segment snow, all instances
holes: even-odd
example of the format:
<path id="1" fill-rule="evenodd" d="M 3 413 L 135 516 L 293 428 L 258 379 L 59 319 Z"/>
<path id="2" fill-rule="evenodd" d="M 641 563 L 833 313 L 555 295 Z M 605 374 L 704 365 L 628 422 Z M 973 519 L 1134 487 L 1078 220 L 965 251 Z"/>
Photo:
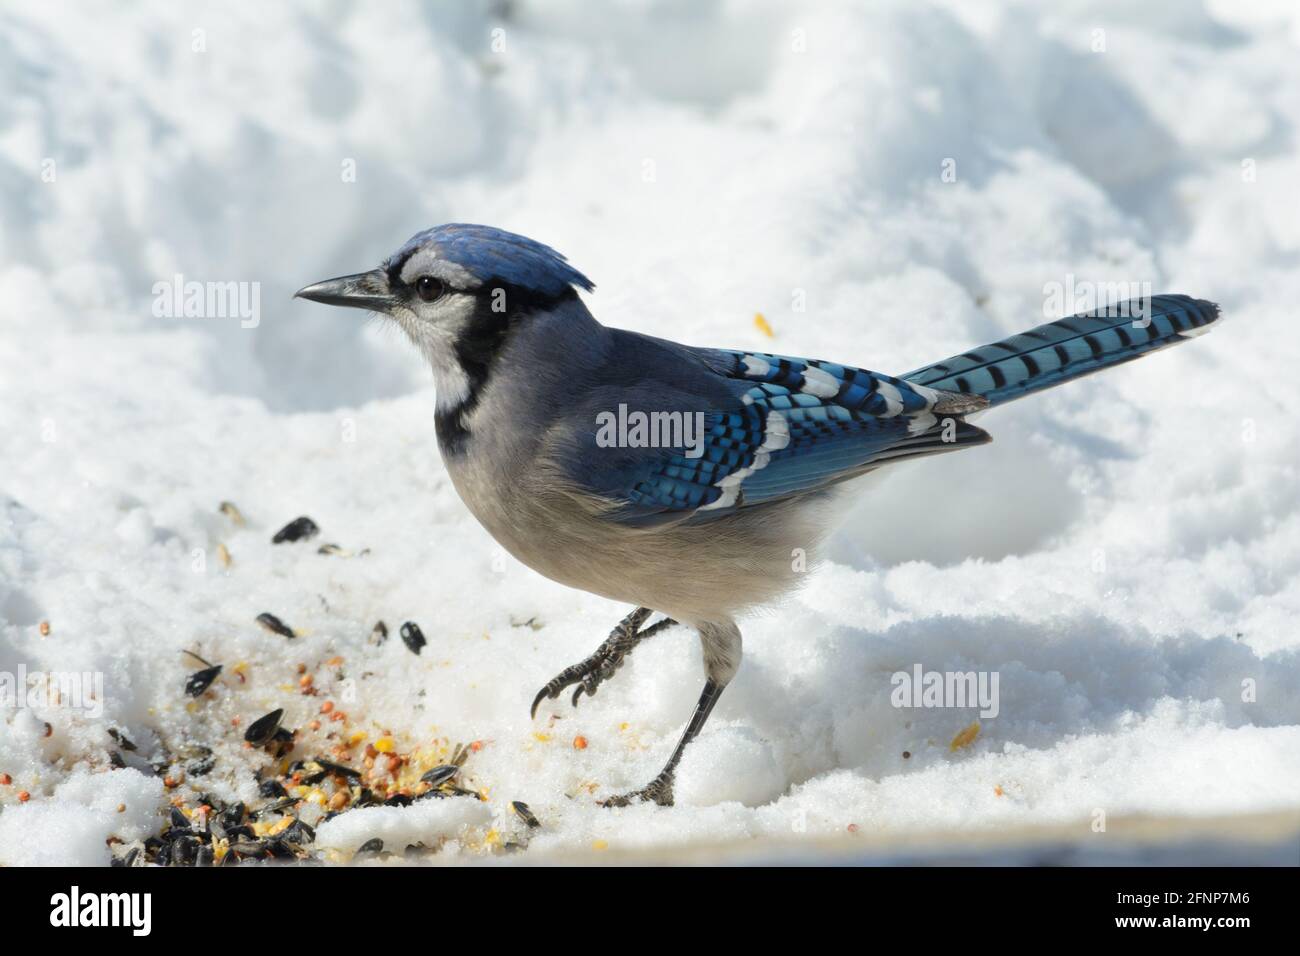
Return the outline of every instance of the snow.
<path id="1" fill-rule="evenodd" d="M 321 824 L 317 831 L 315 845 L 319 848 L 354 853 L 365 843 L 376 838 L 381 839 L 385 847 L 400 848 L 422 842 L 427 844 L 440 838 L 452 839 L 470 827 L 482 828 L 490 823 L 492 814 L 482 802 L 460 799 L 432 799 L 419 802 L 407 807 L 367 807 L 341 814 Z"/>
<path id="2" fill-rule="evenodd" d="M 348 812 L 319 826 L 322 846 L 446 837 L 448 857 L 477 858 L 498 833 L 525 841 L 510 801 L 525 800 L 540 821 L 526 854 L 858 834 L 979 833 L 1049 823 L 1091 834 L 1097 814 L 1218 816 L 1295 809 L 1300 801 L 1300 442 L 1295 305 L 1300 295 L 1300 15 L 1287 3 L 1062 3 L 684 4 L 644 0 L 597 11 L 579 2 L 518 3 L 510 17 L 475 7 L 172 4 L 85 13 L 55 1 L 0 12 L 0 669 L 103 675 L 102 713 L 49 703 L 0 711 L 0 864 L 106 863 L 108 837 L 131 841 L 157 831 L 168 798 L 149 766 L 164 747 L 211 746 L 218 768 L 194 784 L 226 799 L 253 800 L 261 753 L 243 748 L 238 728 L 277 706 L 299 728 L 334 697 L 369 739 L 390 730 L 401 748 L 478 740 L 464 774 L 488 796 Z M 456 499 L 434 444 L 430 374 L 393 328 L 289 297 L 307 282 L 372 267 L 417 230 L 444 221 L 488 222 L 552 243 L 599 284 L 586 301 L 605 323 L 701 344 L 824 357 L 896 374 L 1042 322 L 1048 290 L 1122 280 L 1220 301 L 1226 318 L 1208 337 L 981 417 L 995 443 L 872 477 L 801 592 L 743 622 L 747 658 L 679 772 L 676 808 L 601 809 L 596 800 L 648 782 L 679 735 L 702 686 L 698 639 L 678 627 L 647 643 L 594 698 L 527 708 L 539 686 L 593 649 L 628 609 L 551 583 L 505 556 Z M 890 675 L 915 665 L 1000 674 L 1001 708 L 967 747 L 950 746 L 975 711 L 891 707 Z M 157 318 L 151 289 L 174 278 L 260 283 L 260 318 Z M 205 699 L 183 697 L 188 648 L 226 667 Z M 322 526 L 317 540 L 271 546 L 272 533 L 300 514 Z M 110 727 L 138 744 L 125 769 L 109 771 Z M 418 621 L 430 643 L 417 658 L 396 635 L 402 621 Z M 266 610 L 300 632 L 288 641 L 253 623 Z M 298 663 L 316 675 L 318 697 L 298 693 Z M 393 632 L 382 646 L 366 640 L 378 618 Z M 248 519 L 242 528 L 216 508 L 227 499 Z"/>

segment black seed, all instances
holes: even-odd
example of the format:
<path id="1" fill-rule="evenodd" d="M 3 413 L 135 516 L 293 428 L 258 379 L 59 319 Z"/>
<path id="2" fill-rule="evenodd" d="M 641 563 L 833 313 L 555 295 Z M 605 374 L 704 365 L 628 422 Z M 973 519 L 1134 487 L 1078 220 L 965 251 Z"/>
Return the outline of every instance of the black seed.
<path id="1" fill-rule="evenodd" d="M 268 612 L 263 612 L 257 616 L 256 620 L 263 628 L 276 634 L 291 639 L 295 637 L 293 630 L 286 625 L 276 616 Z"/>
<path id="2" fill-rule="evenodd" d="M 294 850 L 287 841 L 277 837 L 265 842 L 266 848 L 269 856 L 280 859 L 294 858 L 295 854 Z"/>
<path id="3" fill-rule="evenodd" d="M 409 621 L 402 624 L 400 628 L 400 634 L 403 641 L 410 651 L 418 655 L 427 642 L 418 624 Z"/>
<path id="4" fill-rule="evenodd" d="M 139 857 L 142 849 L 138 846 L 131 849 L 126 856 L 122 865 L 129 867 L 133 867 Z"/>
<path id="5" fill-rule="evenodd" d="M 350 779 L 359 780 L 361 777 L 361 773 L 355 769 L 332 762 L 319 757 L 314 759 L 314 762 L 320 766 L 327 773 L 340 775 Z"/>
<path id="6" fill-rule="evenodd" d="M 531 811 L 527 804 L 521 801 L 514 801 L 511 805 L 517 815 L 526 823 L 529 828 L 538 828 L 542 825 Z"/>
<path id="7" fill-rule="evenodd" d="M 255 832 L 250 826 L 241 824 L 239 826 L 227 828 L 226 835 L 232 842 L 242 840 L 252 840 L 256 838 Z"/>
<path id="8" fill-rule="evenodd" d="M 220 819 L 222 824 L 228 828 L 233 828 L 242 824 L 246 810 L 245 804 L 241 802 L 236 802 L 224 810 L 221 814 Z"/>
<path id="9" fill-rule="evenodd" d="M 260 818 L 267 815 L 277 814 L 286 809 L 293 806 L 297 801 L 295 797 L 286 797 L 252 811 L 249 814 L 251 818 Z"/>
<path id="10" fill-rule="evenodd" d="M 192 837 L 182 837 L 171 843 L 171 866 L 191 865 L 194 861 L 200 844 Z"/>
<path id="11" fill-rule="evenodd" d="M 121 732 L 114 728 L 109 728 L 108 733 L 119 745 L 123 749 L 129 752 L 133 752 L 137 750 L 137 746 Z"/>
<path id="12" fill-rule="evenodd" d="M 222 665 L 216 665 L 191 674 L 188 678 L 185 685 L 185 693 L 192 697 L 198 697 L 209 687 L 222 670 Z"/>
<path id="13" fill-rule="evenodd" d="M 314 841 L 316 832 L 308 825 L 300 820 L 296 820 L 279 835 L 287 842 L 301 846 Z"/>
<path id="14" fill-rule="evenodd" d="M 260 796 L 267 798 L 282 798 L 288 796 L 287 792 L 281 783 L 274 779 L 268 779 L 260 782 L 258 790 Z"/>
<path id="15" fill-rule="evenodd" d="M 189 820 L 182 811 L 173 806 L 170 811 L 169 818 L 174 833 L 177 830 L 189 831 L 190 825 Z M 173 839 L 170 835 L 167 839 Z"/>
<path id="16" fill-rule="evenodd" d="M 193 761 L 186 765 L 186 770 L 189 775 L 196 777 L 206 776 L 214 767 L 216 762 L 216 758 L 210 754 Z"/>
<path id="17" fill-rule="evenodd" d="M 320 546 L 317 551 L 318 554 L 327 555 L 336 555 L 345 553 L 343 548 L 336 544 L 331 543 L 327 543 Z"/>
<path id="18" fill-rule="evenodd" d="M 449 764 L 436 767 L 426 772 L 421 776 L 421 780 L 433 787 L 438 787 L 448 782 L 458 774 L 460 769 L 458 766 Z"/>
<path id="19" fill-rule="evenodd" d="M 373 627 L 370 637 L 371 642 L 377 644 L 381 644 L 385 642 L 390 634 L 387 626 L 383 620 L 379 620 Z"/>
<path id="20" fill-rule="evenodd" d="M 413 802 L 413 798 L 408 795 L 398 793 L 388 798 L 384 801 L 384 805 L 389 806 L 396 806 L 401 807 L 410 806 Z"/>
<path id="21" fill-rule="evenodd" d="M 214 852 L 212 848 L 208 846 L 201 846 L 198 850 L 194 865 L 201 867 L 206 866 L 212 866 L 215 858 Z"/>
<path id="22" fill-rule="evenodd" d="M 126 766 L 125 762 L 120 753 L 116 750 L 109 751 L 109 757 L 111 765 L 116 769 L 124 769 Z"/>
<path id="23" fill-rule="evenodd" d="M 311 538 L 318 534 L 320 529 L 312 519 L 304 515 L 288 523 L 273 536 L 272 543 L 277 544 L 285 542 L 294 542 Z"/>
<path id="24" fill-rule="evenodd" d="M 379 838 L 372 838 L 361 845 L 358 849 L 356 855 L 376 853 L 382 852 L 383 848 L 383 840 Z"/>
<path id="25" fill-rule="evenodd" d="M 276 709 L 253 722 L 247 729 L 244 736 L 244 740 L 256 746 L 261 746 L 271 741 L 279 727 L 281 719 L 284 713 L 283 709 Z"/>

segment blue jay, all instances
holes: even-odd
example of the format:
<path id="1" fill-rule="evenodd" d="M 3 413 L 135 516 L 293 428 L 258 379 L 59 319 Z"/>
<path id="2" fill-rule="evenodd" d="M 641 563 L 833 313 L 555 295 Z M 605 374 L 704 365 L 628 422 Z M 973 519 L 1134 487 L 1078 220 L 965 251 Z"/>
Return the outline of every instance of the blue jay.
<path id="1" fill-rule="evenodd" d="M 377 269 L 311 284 L 296 294 L 308 300 L 381 312 L 399 325 L 432 366 L 436 391 L 435 432 L 449 475 L 468 509 L 515 558 L 555 581 L 636 607 L 590 657 L 562 671 L 538 693 L 531 708 L 573 686 L 572 705 L 610 678 L 642 640 L 679 621 L 695 628 L 702 643 L 705 685 L 692 717 L 661 773 L 643 789 L 604 801 L 611 806 L 644 800 L 671 806 L 675 768 L 741 663 L 742 641 L 735 617 L 748 609 L 774 601 L 797 582 L 796 548 L 811 553 L 832 525 L 831 505 L 846 481 L 889 464 L 987 443 L 992 439 L 966 416 L 1129 360 L 1204 332 L 1220 315 L 1216 304 L 1182 295 L 1161 295 L 1055 321 L 896 377 L 836 363 L 754 352 L 694 347 L 600 325 L 577 295 L 594 285 L 551 247 L 483 224 L 447 224 L 418 233 Z M 654 611 L 667 618 L 646 626 Z"/>

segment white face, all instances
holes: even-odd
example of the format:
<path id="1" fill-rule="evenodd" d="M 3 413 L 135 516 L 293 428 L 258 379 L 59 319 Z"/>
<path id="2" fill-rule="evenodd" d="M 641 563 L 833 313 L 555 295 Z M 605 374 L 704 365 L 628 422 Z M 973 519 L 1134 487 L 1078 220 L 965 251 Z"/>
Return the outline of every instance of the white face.
<path id="1" fill-rule="evenodd" d="M 438 408 L 454 408 L 468 396 L 469 383 L 455 356 L 454 347 L 475 311 L 477 293 L 482 283 L 459 265 L 438 258 L 432 250 L 420 250 L 407 259 L 400 272 L 400 285 L 392 291 L 397 301 L 390 314 L 424 355 L 434 371 Z"/>

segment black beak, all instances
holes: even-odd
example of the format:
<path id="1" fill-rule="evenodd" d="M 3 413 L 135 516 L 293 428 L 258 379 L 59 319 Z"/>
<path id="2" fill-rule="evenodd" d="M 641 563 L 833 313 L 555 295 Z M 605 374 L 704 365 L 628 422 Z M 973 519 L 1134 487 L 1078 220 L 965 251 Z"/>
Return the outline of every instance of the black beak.
<path id="1" fill-rule="evenodd" d="M 307 286 L 295 293 L 295 297 L 332 305 L 359 308 L 388 314 L 396 301 L 390 292 L 387 274 L 382 268 L 368 272 L 330 279 Z"/>

